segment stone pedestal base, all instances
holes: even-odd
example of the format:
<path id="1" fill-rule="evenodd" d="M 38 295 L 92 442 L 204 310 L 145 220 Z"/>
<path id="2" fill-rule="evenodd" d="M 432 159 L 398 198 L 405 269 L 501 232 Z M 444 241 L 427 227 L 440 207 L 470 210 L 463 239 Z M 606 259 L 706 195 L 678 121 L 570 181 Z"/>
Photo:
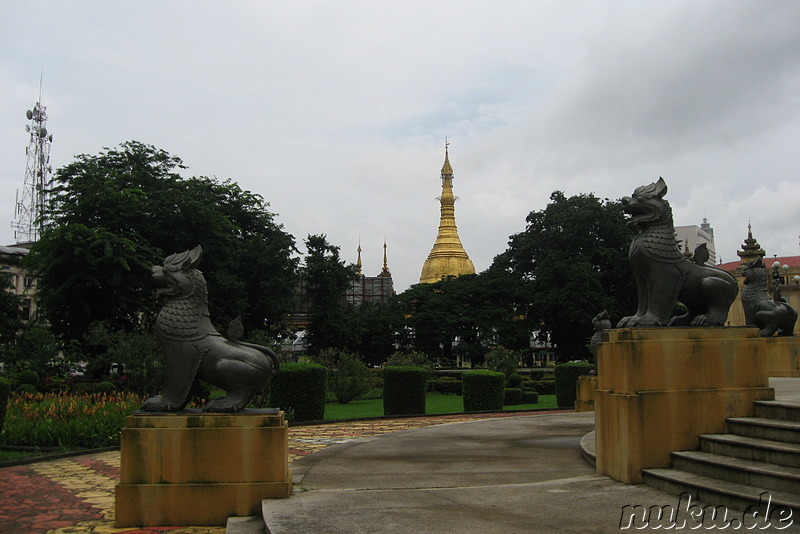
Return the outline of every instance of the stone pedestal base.
<path id="1" fill-rule="evenodd" d="M 287 498 L 291 490 L 291 472 L 288 468 L 288 426 L 281 412 L 253 411 L 232 415 L 195 413 L 157 414 L 136 413 L 128 418 L 121 437 L 121 481 L 115 491 L 116 513 L 115 526 L 225 525 L 228 516 L 249 516 L 260 514 L 262 498 Z"/>
<path id="2" fill-rule="evenodd" d="M 767 340 L 759 337 L 757 328 L 629 328 L 608 331 L 598 349 L 597 365 L 598 383 L 595 399 L 597 460 L 597 472 L 626 483 L 640 483 L 642 468 L 669 467 L 671 451 L 697 449 L 699 434 L 724 432 L 726 417 L 748 416 L 754 413 L 753 400 L 774 400 L 774 391 L 768 384 Z"/>
<path id="3" fill-rule="evenodd" d="M 594 411 L 594 397 L 597 386 L 598 379 L 597 376 L 592 376 L 586 375 L 578 378 L 577 387 L 577 392 L 575 406 L 575 412 Z"/>
<path id="4" fill-rule="evenodd" d="M 768 372 L 768 376 L 773 377 L 800 377 L 800 339 L 796 336 L 777 337 L 763 338 L 766 345 Z"/>

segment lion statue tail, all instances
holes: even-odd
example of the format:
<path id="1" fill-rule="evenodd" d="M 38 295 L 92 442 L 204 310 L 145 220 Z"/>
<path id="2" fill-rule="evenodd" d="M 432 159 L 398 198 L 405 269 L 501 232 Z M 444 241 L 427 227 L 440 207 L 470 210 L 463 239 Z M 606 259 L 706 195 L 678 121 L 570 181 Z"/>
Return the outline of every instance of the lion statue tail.
<path id="1" fill-rule="evenodd" d="M 252 348 L 253 348 L 265 354 L 271 362 L 272 366 L 272 372 L 274 373 L 279 370 L 281 358 L 275 354 L 276 353 L 267 347 L 256 344 L 249 343 L 237 341 L 238 344 Z"/>

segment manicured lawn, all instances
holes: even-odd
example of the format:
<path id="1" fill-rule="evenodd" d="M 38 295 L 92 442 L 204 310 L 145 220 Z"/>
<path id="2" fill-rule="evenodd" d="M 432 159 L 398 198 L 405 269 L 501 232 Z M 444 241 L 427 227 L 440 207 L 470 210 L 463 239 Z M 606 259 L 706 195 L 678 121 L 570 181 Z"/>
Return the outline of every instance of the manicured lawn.
<path id="1" fill-rule="evenodd" d="M 325 420 L 333 420 L 376 417 L 383 417 L 383 399 L 372 399 L 370 400 L 356 400 L 344 405 L 337 403 L 326 403 Z M 426 397 L 426 414 L 463 413 L 463 401 L 461 395 L 447 395 L 428 393 Z M 526 404 L 503 407 L 506 411 L 536 409 L 556 408 L 555 395 L 539 395 L 539 404 Z"/>

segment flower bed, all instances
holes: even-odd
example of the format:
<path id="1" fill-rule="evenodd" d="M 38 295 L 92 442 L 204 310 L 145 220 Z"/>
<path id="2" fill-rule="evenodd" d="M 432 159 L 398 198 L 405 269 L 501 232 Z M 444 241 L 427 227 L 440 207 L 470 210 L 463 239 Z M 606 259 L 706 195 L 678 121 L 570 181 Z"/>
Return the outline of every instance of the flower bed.
<path id="1" fill-rule="evenodd" d="M 127 416 L 141 406 L 142 398 L 136 394 L 124 393 L 72 395 L 64 393 L 36 394 L 23 393 L 12 395 L 8 404 L 5 423 L 0 439 L 0 443 L 10 445 L 70 448 L 95 448 L 111 446 L 119 443 L 121 429 Z"/>

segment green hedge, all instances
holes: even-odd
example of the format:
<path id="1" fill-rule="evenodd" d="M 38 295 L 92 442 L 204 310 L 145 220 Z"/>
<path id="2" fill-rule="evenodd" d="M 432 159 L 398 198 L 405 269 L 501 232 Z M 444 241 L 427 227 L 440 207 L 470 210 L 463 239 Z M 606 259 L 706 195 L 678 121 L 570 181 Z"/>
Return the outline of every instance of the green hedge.
<path id="1" fill-rule="evenodd" d="M 555 366 L 556 399 L 558 407 L 567 408 L 574 408 L 577 397 L 577 381 L 580 376 L 587 375 L 595 368 L 591 363 L 566 363 Z"/>
<path id="2" fill-rule="evenodd" d="M 435 393 L 446 394 L 460 395 L 462 391 L 461 381 L 452 377 L 445 376 L 428 382 L 428 390 Z"/>
<path id="3" fill-rule="evenodd" d="M 533 390 L 529 390 L 523 389 L 522 393 L 521 404 L 538 404 L 539 400 L 538 398 L 539 396 L 537 392 Z"/>
<path id="4" fill-rule="evenodd" d="M 287 418 L 293 422 L 324 420 L 326 392 L 326 379 L 327 371 L 324 366 L 315 364 L 295 363 L 282 363 L 279 371 L 272 377 L 270 392 L 270 405 L 285 410 Z"/>
<path id="5" fill-rule="evenodd" d="M 556 393 L 555 380 L 542 380 L 540 381 L 534 381 L 526 382 L 522 385 L 533 389 L 541 395 L 555 395 Z"/>
<path id="6" fill-rule="evenodd" d="M 522 396 L 523 392 L 522 388 L 504 388 L 504 406 L 509 406 L 522 404 Z"/>
<path id="7" fill-rule="evenodd" d="M 462 378 L 464 411 L 468 412 L 481 411 L 502 410 L 504 400 L 505 376 L 503 373 L 485 370 L 478 370 L 465 372 Z"/>
<path id="8" fill-rule="evenodd" d="M 0 434 L 2 432 L 8 401 L 10 395 L 12 383 L 7 379 L 3 377 L 0 377 Z"/>
<path id="9" fill-rule="evenodd" d="M 399 415 L 406 415 L 425 414 L 426 404 L 426 377 L 427 371 L 421 367 L 399 366 L 390 366 L 383 369 L 383 397 L 384 415 L 390 416 Z"/>

